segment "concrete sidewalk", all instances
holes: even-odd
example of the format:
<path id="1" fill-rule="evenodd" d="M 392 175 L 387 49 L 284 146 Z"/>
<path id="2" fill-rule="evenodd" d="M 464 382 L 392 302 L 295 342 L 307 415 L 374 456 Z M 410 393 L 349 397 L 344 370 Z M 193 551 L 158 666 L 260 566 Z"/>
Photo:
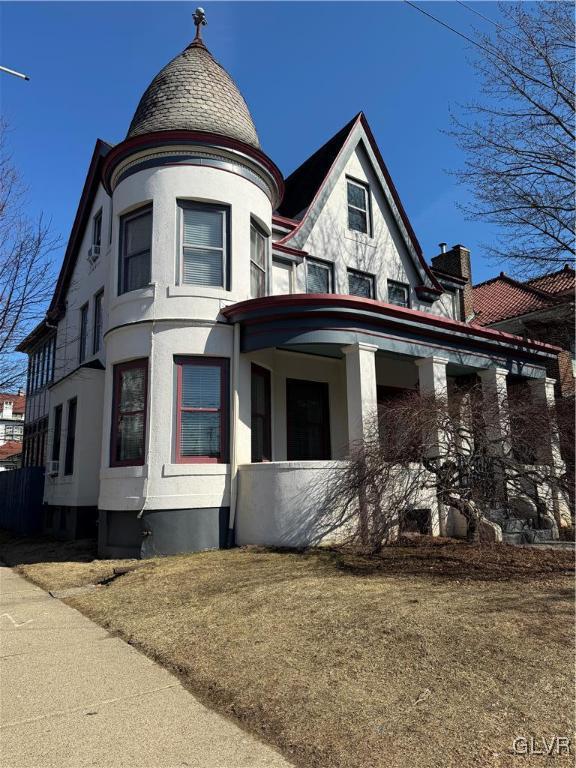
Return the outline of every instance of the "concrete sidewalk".
<path id="1" fill-rule="evenodd" d="M 79 768 L 84 765 L 99 768 L 163 768 L 181 766 L 200 768 L 287 768 L 290 764 L 272 749 L 245 733 L 231 722 L 205 707 L 168 672 L 76 611 L 5 567 L 0 567 L 0 669 L 1 673 L 0 706 L 0 764 L 5 768 Z"/>

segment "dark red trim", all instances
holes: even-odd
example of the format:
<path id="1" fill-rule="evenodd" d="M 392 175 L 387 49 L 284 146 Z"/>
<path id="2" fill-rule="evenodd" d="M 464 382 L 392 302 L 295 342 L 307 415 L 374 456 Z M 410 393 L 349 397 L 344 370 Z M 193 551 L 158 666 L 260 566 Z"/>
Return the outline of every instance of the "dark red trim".
<path id="1" fill-rule="evenodd" d="M 103 183 L 107 192 L 111 195 L 111 177 L 114 169 L 119 162 L 126 157 L 138 151 L 152 147 L 161 146 L 168 144 L 208 144 L 233 149 L 249 156 L 261 163 L 271 174 L 276 184 L 280 201 L 284 193 L 284 182 L 281 172 L 272 160 L 260 150 L 246 143 L 230 138 L 207 132 L 178 130 L 180 131 L 162 131 L 139 135 L 125 140 L 117 145 L 107 156 L 102 171 Z"/>
<path id="2" fill-rule="evenodd" d="M 229 421 L 228 417 L 229 383 L 229 359 L 204 356 L 176 356 L 175 361 L 177 372 L 176 433 L 175 458 L 176 463 L 228 463 L 228 443 Z M 220 457 L 200 456 L 182 456 L 180 452 L 181 438 L 182 410 L 189 412 L 209 412 L 220 413 Z M 221 370 L 220 392 L 221 404 L 220 409 L 210 408 L 202 408 L 182 407 L 182 369 L 185 365 L 198 366 L 218 366 Z"/>
<path id="3" fill-rule="evenodd" d="M 309 255 L 308 252 L 298 249 L 287 246 L 282 244 L 278 242 L 272 242 L 272 250 L 294 256 L 305 257 Z"/>
<path id="4" fill-rule="evenodd" d="M 70 282 L 80 246 L 83 238 L 87 222 L 91 214 L 93 202 L 100 182 L 101 172 L 103 161 L 112 149 L 110 145 L 98 138 L 94 149 L 89 168 L 76 214 L 53 296 L 47 314 L 48 319 L 56 320 L 64 313 L 64 300 Z"/>
<path id="5" fill-rule="evenodd" d="M 422 311 L 398 306 L 367 298 L 334 294 L 288 294 L 280 296 L 272 296 L 244 301 L 228 306 L 221 310 L 222 314 L 232 321 L 242 321 L 242 315 L 265 310 L 267 314 L 260 319 L 265 323 L 279 317 L 271 310 L 291 307 L 305 311 L 309 307 L 317 306 L 328 311 L 334 317 L 334 310 L 341 310 L 341 315 L 346 316 L 346 310 L 363 310 L 373 312 L 382 316 L 407 321 L 417 321 L 429 326 L 441 328 L 448 331 L 452 330 L 472 337 L 524 347 L 530 347 L 536 350 L 557 354 L 561 348 L 539 341 L 520 337 L 498 330 L 469 325 L 460 321 L 453 320 Z M 260 318 L 254 318 L 255 323 Z"/>
<path id="6" fill-rule="evenodd" d="M 113 401 L 110 446 L 110 467 L 135 466 L 142 466 L 145 462 L 148 397 L 148 358 L 142 358 L 114 365 L 113 372 Z M 143 420 L 142 453 L 141 457 L 137 459 L 131 459 L 119 460 L 115 458 L 116 445 L 118 434 L 118 422 L 120 414 L 119 402 L 120 398 L 120 377 L 122 372 L 134 369 L 142 369 L 144 372 L 144 397 Z M 135 411 L 131 413 L 138 413 L 141 411 Z"/>
<path id="7" fill-rule="evenodd" d="M 283 227 L 290 229 L 294 229 L 298 225 L 299 221 L 285 217 L 278 214 L 273 214 L 272 219 L 272 223 L 277 225 Z"/>

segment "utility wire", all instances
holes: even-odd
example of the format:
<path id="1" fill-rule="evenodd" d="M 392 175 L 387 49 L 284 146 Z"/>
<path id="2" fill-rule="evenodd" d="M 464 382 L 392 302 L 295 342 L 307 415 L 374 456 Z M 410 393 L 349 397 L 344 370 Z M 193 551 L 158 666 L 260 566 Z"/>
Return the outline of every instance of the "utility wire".
<path id="1" fill-rule="evenodd" d="M 469 5 L 461 0 L 456 0 L 457 3 L 463 7 L 486 21 L 491 23 L 498 28 L 504 31 L 504 27 L 503 27 L 495 21 L 479 12 Z"/>
<path id="2" fill-rule="evenodd" d="M 408 0 L 404 0 L 405 3 L 433 20 L 437 23 L 456 34 L 470 43 L 471 43 L 482 50 L 486 51 L 487 49 L 479 43 L 431 14 Z"/>

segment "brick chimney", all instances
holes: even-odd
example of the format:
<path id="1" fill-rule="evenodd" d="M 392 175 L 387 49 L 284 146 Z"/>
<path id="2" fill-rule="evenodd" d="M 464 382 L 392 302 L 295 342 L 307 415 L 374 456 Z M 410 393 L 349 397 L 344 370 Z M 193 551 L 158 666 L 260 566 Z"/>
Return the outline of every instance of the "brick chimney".
<path id="1" fill-rule="evenodd" d="M 461 319 L 465 321 L 469 320 L 473 315 L 472 290 L 472 281 L 470 251 L 462 245 L 457 244 L 447 251 L 443 250 L 440 254 L 432 258 L 432 268 L 451 276 L 466 280 L 461 293 Z"/>

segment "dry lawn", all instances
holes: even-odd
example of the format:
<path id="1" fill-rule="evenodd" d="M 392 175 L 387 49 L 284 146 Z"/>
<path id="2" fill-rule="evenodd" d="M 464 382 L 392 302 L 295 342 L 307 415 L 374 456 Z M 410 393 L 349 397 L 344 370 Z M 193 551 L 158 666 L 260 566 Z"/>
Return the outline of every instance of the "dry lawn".
<path id="1" fill-rule="evenodd" d="M 510 750 L 515 736 L 571 735 L 573 724 L 573 556 L 570 552 L 540 551 L 501 546 L 480 548 L 440 540 L 421 546 L 394 546 L 374 560 L 325 550 L 302 553 L 239 549 L 151 560 L 99 589 L 67 599 L 69 603 L 175 671 L 194 694 L 281 749 L 298 766 L 330 768 L 480 768 L 573 764 L 574 757 L 513 757 Z M 18 570 L 47 588 L 78 585 L 112 570 L 108 563 L 59 562 L 20 565 Z M 25 562 L 22 550 L 5 541 L 0 550 L 10 563 Z"/>

